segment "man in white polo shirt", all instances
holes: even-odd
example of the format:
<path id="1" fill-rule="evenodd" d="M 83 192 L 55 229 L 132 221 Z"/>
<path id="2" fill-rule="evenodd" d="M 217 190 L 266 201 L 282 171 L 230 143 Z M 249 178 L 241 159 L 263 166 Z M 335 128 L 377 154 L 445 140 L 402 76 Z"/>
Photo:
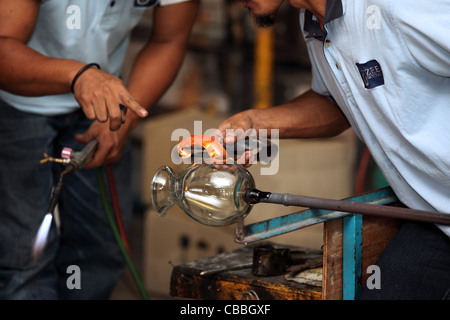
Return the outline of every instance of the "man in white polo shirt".
<path id="1" fill-rule="evenodd" d="M 300 9 L 300 25 L 306 43 L 312 66 L 312 89 L 286 104 L 265 110 L 246 110 L 226 120 L 219 128 L 224 135 L 227 128 L 238 129 L 260 128 L 279 129 L 281 138 L 305 138 L 334 136 L 351 126 L 367 146 L 380 169 L 400 200 L 410 208 L 448 213 L 450 209 L 450 69 L 450 34 L 448 25 L 449 1 L 436 1 L 384 0 L 361 1 L 339 0 L 289 0 L 290 5 Z M 361 299 L 448 299 L 450 295 L 450 226 L 407 222 L 377 263 L 381 271 L 381 290 L 364 290 Z M 257 23 L 261 26 L 275 23 L 278 8 L 285 0 L 241 0 L 244 6 L 253 12 Z"/>
<path id="2" fill-rule="evenodd" d="M 124 261 L 107 220 L 99 193 L 96 167 L 112 164 L 125 225 L 129 226 L 131 216 L 130 153 L 127 137 L 140 118 L 146 117 L 149 108 L 155 104 L 172 82 L 182 62 L 188 37 L 198 9 L 198 0 L 14 0 L 0 0 L 0 220 L 0 299 L 107 299 L 123 269 Z M 33 240 L 49 205 L 52 188 L 58 180 L 61 166 L 39 165 L 44 153 L 58 157 L 63 147 L 79 150 L 85 144 L 95 138 L 98 142 L 98 147 L 94 157 L 84 170 L 65 176 L 59 206 L 61 222 L 59 231 L 53 224 L 49 234 L 47 247 L 37 261 L 31 259 Z M 153 25 L 148 41 L 136 59 L 127 84 L 121 83 L 120 74 L 131 32 L 148 8 L 154 9 Z M 78 267 L 81 287 L 74 288 L 66 284 L 73 264 Z"/>

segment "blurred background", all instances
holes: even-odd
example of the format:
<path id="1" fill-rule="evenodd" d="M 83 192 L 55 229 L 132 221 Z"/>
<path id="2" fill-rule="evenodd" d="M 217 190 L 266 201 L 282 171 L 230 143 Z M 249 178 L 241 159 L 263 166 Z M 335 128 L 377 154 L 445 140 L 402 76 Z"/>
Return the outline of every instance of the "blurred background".
<path id="1" fill-rule="evenodd" d="M 279 13 L 279 21 L 272 29 L 258 29 L 254 26 L 252 17 L 238 0 L 202 0 L 200 10 L 191 37 L 184 63 L 174 83 L 157 105 L 152 108 L 147 119 L 141 121 L 132 134 L 133 158 L 133 169 L 134 219 L 129 239 L 134 261 L 151 299 L 172 299 L 169 294 L 172 266 L 236 249 L 242 246 L 234 242 L 234 226 L 224 227 L 208 227 L 191 220 L 178 208 L 172 208 L 166 217 L 161 218 L 150 208 L 149 187 L 152 176 L 160 166 L 169 165 L 177 172 L 186 167 L 174 165 L 170 157 L 172 149 L 178 141 L 171 141 L 171 134 L 176 129 L 182 128 L 194 133 L 194 121 L 202 121 L 203 132 L 211 128 L 216 128 L 219 123 L 231 115 L 248 108 L 264 108 L 283 103 L 309 89 L 311 77 L 309 60 L 299 26 L 299 12 L 288 5 L 283 6 Z M 351 129 L 338 136 L 330 139 L 294 140 L 281 140 L 279 147 L 279 169 L 276 175 L 260 175 L 260 165 L 253 165 L 249 170 L 255 179 L 257 188 L 261 190 L 281 193 L 286 192 L 302 195 L 340 199 L 354 194 L 358 179 L 363 178 L 364 184 L 359 186 L 359 192 L 383 184 L 383 180 L 370 158 L 361 171 L 362 148 Z M 317 249 L 322 247 L 322 225 L 320 224 L 269 239 L 274 242 Z M 149 10 L 133 33 L 126 62 L 122 71 L 125 82 L 134 58 L 145 42 L 152 27 L 152 10 Z M 267 204 L 255 205 L 245 222 L 250 223 L 302 210 L 298 208 Z M 139 293 L 127 269 L 110 299 L 140 299 Z"/>

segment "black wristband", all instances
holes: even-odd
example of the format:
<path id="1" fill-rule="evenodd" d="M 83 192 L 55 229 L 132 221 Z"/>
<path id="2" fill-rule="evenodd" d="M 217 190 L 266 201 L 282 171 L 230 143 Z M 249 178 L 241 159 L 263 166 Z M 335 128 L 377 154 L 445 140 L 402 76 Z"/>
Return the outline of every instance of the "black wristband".
<path id="1" fill-rule="evenodd" d="M 74 87 L 77 80 L 82 73 L 91 67 L 96 67 L 99 69 L 101 69 L 100 65 L 96 63 L 91 63 L 87 64 L 80 69 L 74 77 L 71 84 L 71 92 L 74 93 Z"/>

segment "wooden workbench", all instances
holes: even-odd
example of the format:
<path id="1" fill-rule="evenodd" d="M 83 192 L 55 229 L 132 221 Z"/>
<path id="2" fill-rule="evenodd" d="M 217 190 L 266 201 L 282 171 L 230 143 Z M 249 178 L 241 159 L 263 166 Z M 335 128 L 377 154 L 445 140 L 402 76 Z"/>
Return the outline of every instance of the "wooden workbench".
<path id="1" fill-rule="evenodd" d="M 171 276 L 170 295 L 177 297 L 195 299 L 214 300 L 256 299 L 269 300 L 342 300 L 343 281 L 342 276 L 342 218 L 325 222 L 323 252 L 309 249 L 311 253 L 320 253 L 322 260 L 318 263 L 314 261 L 308 261 L 302 265 L 290 267 L 285 274 L 278 276 L 262 277 L 253 275 L 250 267 L 246 269 L 222 272 L 212 275 L 199 275 L 203 271 L 213 269 L 219 266 L 231 266 L 242 263 L 252 261 L 253 245 L 244 247 L 232 252 L 183 264 L 174 268 Z M 365 216 L 363 220 L 362 283 L 363 285 L 368 277 L 365 271 L 369 265 L 376 263 L 377 258 L 387 245 L 390 240 L 398 231 L 402 221 L 391 219 Z M 317 281 L 317 275 L 321 276 L 321 280 Z M 305 247 L 299 249 L 309 251 Z M 305 277 L 300 276 L 306 273 Z"/>
<path id="2" fill-rule="evenodd" d="M 226 271 L 211 275 L 199 275 L 203 271 L 225 266 L 233 266 L 252 261 L 254 245 L 243 247 L 234 251 L 216 256 L 202 259 L 174 267 L 172 274 L 170 292 L 172 296 L 195 299 L 214 300 L 250 300 L 254 299 L 273 300 L 314 300 L 321 299 L 321 280 L 317 282 L 317 272 L 321 278 L 322 255 L 320 251 L 303 248 L 295 248 L 312 254 L 318 257 L 309 259 L 300 265 L 290 266 L 285 274 L 276 276 L 253 276 L 251 267 L 239 270 Z M 307 270 L 313 270 L 304 277 L 294 277 L 305 275 Z"/>

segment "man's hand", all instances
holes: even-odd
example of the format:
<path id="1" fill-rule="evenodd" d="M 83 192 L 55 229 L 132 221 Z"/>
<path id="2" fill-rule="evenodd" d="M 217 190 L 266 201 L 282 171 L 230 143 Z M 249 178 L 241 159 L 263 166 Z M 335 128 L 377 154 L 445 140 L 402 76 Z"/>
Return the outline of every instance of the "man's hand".
<path id="1" fill-rule="evenodd" d="M 217 137 L 223 137 L 223 144 L 233 144 L 238 140 L 246 137 L 249 130 L 255 129 L 255 124 L 258 123 L 258 115 L 262 110 L 253 109 L 249 109 L 236 114 L 227 119 L 221 123 L 217 129 L 218 130 Z M 244 152 L 236 162 L 241 164 L 245 167 L 249 167 L 254 160 L 255 155 L 249 150 Z"/>
<path id="2" fill-rule="evenodd" d="M 326 97 L 309 90 L 301 95 L 284 104 L 265 109 L 249 109 L 232 116 L 219 125 L 219 129 L 227 141 L 233 141 L 234 138 L 232 133 L 227 136 L 226 129 L 241 129 L 245 131 L 252 128 L 256 130 L 265 129 L 269 131 L 273 129 L 279 130 L 279 138 L 284 139 L 290 139 L 294 138 L 305 139 L 313 138 L 332 137 L 341 133 L 349 127 L 349 123 L 341 111 L 339 107 Z"/>
<path id="3" fill-rule="evenodd" d="M 329 137 L 335 136 L 341 133 L 349 127 L 349 123 L 339 108 L 329 99 L 310 90 L 284 104 L 265 109 L 249 109 L 234 115 L 224 121 L 219 125 L 218 129 L 223 137 L 225 143 L 232 143 L 241 137 L 246 135 L 244 133 L 250 129 L 258 130 L 266 128 L 269 133 L 273 129 L 278 130 L 280 139 L 287 139 L 298 138 L 303 139 Z M 246 163 L 250 162 L 246 158 Z"/>
<path id="4" fill-rule="evenodd" d="M 254 109 L 249 109 L 236 114 L 227 119 L 220 124 L 217 129 L 218 129 L 224 141 L 223 142 L 228 144 L 233 143 L 249 129 L 254 129 L 254 122 L 255 112 L 259 112 Z"/>
<path id="5" fill-rule="evenodd" d="M 98 146 L 93 158 L 84 168 L 89 169 L 117 162 L 121 158 L 123 150 L 126 144 L 128 133 L 123 125 L 118 131 L 111 131 L 107 123 L 101 123 L 97 121 L 94 121 L 88 130 L 84 133 L 75 136 L 75 140 L 81 144 L 85 144 L 94 139 L 98 141 Z"/>
<path id="6" fill-rule="evenodd" d="M 95 68 L 89 68 L 80 75 L 75 84 L 74 89 L 74 95 L 77 101 L 83 110 L 87 118 L 104 123 L 109 120 L 109 126 L 110 130 L 114 131 L 118 130 L 125 121 L 125 117 L 123 112 L 120 108 L 120 104 L 124 106 L 140 118 L 146 117 L 148 113 L 131 95 L 125 87 L 120 79 L 107 73 Z"/>
<path id="7" fill-rule="evenodd" d="M 33 32 L 38 15 L 41 1 L 37 0 L 20 0 L 14 1 L 0 0 L 0 71 L 0 88 L 14 94 L 26 96 L 40 96 L 70 93 L 70 87 L 74 77 L 85 64 L 79 61 L 68 59 L 61 59 L 45 56 L 27 46 L 28 41 Z M 82 73 L 77 80 L 74 87 L 75 97 L 89 119 L 105 122 L 109 121 L 110 130 L 118 130 L 122 124 L 122 115 L 119 105 L 122 104 L 139 118 L 147 116 L 147 111 L 142 107 L 136 101 L 118 78 L 95 68 L 89 68 Z"/>

